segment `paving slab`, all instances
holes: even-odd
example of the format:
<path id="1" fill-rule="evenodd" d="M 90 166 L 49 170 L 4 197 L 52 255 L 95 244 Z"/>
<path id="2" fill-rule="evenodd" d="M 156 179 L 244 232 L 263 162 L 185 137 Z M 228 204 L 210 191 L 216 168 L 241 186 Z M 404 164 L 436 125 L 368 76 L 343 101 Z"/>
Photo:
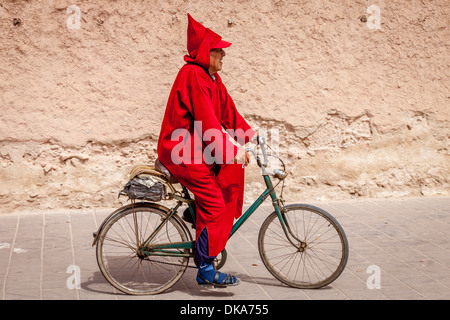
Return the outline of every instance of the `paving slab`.
<path id="1" fill-rule="evenodd" d="M 311 203 L 331 213 L 343 227 L 349 240 L 350 254 L 346 268 L 338 279 L 324 288 L 313 290 L 302 290 L 289 287 L 276 280 L 266 269 L 259 255 L 257 239 L 260 226 L 269 213 L 273 211 L 270 205 L 263 204 L 229 241 L 227 246 L 228 258 L 222 271 L 238 275 L 243 282 L 238 286 L 221 289 L 205 289 L 195 284 L 196 269 L 189 268 L 177 284 L 162 294 L 150 296 L 133 296 L 120 293 L 105 280 L 97 266 L 95 248 L 91 246 L 93 233 L 111 210 L 65 210 L 46 212 L 0 214 L 0 300 L 150 300 L 154 301 L 173 300 L 194 301 L 211 300 L 222 301 L 245 300 L 250 301 L 271 300 L 450 300 L 450 198 L 444 197 L 427 198 L 356 200 Z M 375 270 L 379 274 L 378 283 L 372 281 Z"/>

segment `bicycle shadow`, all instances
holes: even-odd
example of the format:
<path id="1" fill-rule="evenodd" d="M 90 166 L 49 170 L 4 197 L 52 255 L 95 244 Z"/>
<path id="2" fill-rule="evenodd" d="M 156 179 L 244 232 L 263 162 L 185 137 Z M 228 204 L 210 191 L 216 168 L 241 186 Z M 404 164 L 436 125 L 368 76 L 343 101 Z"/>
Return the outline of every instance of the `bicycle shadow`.
<path id="1" fill-rule="evenodd" d="M 82 289 L 92 293 L 95 293 L 105 295 L 113 296 L 118 294 L 122 295 L 126 295 L 124 293 L 117 291 L 109 284 L 101 273 L 100 271 L 95 271 L 92 276 L 91 276 L 86 280 L 80 284 L 81 288 Z"/>
<path id="2" fill-rule="evenodd" d="M 209 287 L 202 287 L 198 285 L 195 279 L 196 273 L 193 273 L 186 271 L 182 278 L 172 287 L 161 293 L 154 296 L 157 297 L 172 299 L 180 299 L 180 297 L 190 296 L 194 298 L 208 297 L 209 298 L 220 298 L 231 297 L 235 294 L 220 289 Z M 143 296 L 129 295 L 119 291 L 109 284 L 100 271 L 94 271 L 92 275 L 86 280 L 80 283 L 81 289 L 95 295 L 95 298 L 104 298 L 108 299 L 117 296 L 135 298 L 139 297 L 143 298 L 147 297 L 147 299 L 151 298 L 151 295 L 141 295 Z"/>
<path id="3" fill-rule="evenodd" d="M 274 287 L 290 289 L 295 289 L 295 288 L 289 286 L 281 282 L 275 278 L 273 277 L 261 277 L 249 276 L 245 274 L 237 274 L 237 275 L 241 280 L 243 282 L 247 282 L 247 283 L 260 285 L 266 287 Z M 328 285 L 317 289 L 297 289 L 298 290 L 325 290 L 332 289 L 332 286 Z"/>

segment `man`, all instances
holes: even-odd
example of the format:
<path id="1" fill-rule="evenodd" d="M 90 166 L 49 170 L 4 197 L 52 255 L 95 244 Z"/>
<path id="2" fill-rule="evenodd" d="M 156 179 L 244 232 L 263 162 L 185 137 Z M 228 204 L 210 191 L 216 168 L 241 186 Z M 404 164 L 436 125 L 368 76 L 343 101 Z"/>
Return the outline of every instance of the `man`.
<path id="1" fill-rule="evenodd" d="M 196 21 L 188 14 L 187 54 L 183 59 L 187 62 L 180 70 L 171 90 L 162 124 L 158 145 L 158 159 L 164 164 L 174 177 L 194 194 L 196 206 L 196 256 L 199 262 L 197 281 L 200 285 L 214 284 L 218 286 L 237 285 L 240 280 L 233 276 L 214 270 L 212 261 L 225 248 L 234 220 L 242 214 L 244 183 L 244 165 L 248 165 L 249 155 L 229 139 L 230 135 L 240 146 L 244 145 L 253 137 L 255 133 L 237 110 L 220 77 L 217 72 L 222 69 L 225 53 L 223 49 L 229 47 L 232 43 L 223 41 L 220 36 Z"/>

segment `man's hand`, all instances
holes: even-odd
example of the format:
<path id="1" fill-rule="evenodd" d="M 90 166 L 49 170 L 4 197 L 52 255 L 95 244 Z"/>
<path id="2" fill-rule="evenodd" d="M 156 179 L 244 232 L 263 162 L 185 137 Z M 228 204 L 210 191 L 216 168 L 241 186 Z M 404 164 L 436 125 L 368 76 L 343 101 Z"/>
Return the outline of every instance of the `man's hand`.
<path id="1" fill-rule="evenodd" d="M 247 166 L 250 162 L 250 156 L 246 150 L 245 152 L 245 148 L 241 148 L 243 147 L 239 148 L 237 153 L 234 159 L 233 160 L 234 163 L 240 164 L 244 164 L 244 166 Z"/>
<path id="2" fill-rule="evenodd" d="M 245 153 L 245 161 L 244 166 L 247 166 L 250 162 L 250 156 L 246 150 Z"/>

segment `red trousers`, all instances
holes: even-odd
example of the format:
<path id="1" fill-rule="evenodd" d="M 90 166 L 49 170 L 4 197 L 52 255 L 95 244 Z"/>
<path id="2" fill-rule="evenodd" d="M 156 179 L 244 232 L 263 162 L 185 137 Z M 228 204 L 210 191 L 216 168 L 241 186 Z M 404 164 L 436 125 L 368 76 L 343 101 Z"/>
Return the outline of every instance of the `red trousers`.
<path id="1" fill-rule="evenodd" d="M 199 237 L 203 229 L 207 227 L 209 250 L 209 256 L 217 256 L 225 247 L 231 231 L 234 219 L 239 217 L 242 213 L 244 187 L 245 171 L 241 164 L 212 165 L 198 164 L 182 164 L 175 165 L 168 163 L 166 166 L 175 178 L 189 190 L 194 195 L 196 207 L 196 240 Z"/>

